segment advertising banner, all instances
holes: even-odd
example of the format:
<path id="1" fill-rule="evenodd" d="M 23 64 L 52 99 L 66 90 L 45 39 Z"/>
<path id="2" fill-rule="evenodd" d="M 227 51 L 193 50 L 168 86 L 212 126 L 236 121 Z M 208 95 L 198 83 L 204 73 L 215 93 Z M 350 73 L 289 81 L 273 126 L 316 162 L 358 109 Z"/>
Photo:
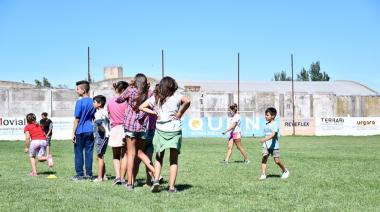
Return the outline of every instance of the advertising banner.
<path id="1" fill-rule="evenodd" d="M 25 140 L 24 129 L 27 123 L 25 117 L 0 117 L 0 140 Z M 58 118 L 60 117 L 54 118 L 54 117 L 50 119 L 53 121 L 53 135 L 52 139 L 57 140 L 71 139 L 73 123 L 74 118 Z"/>
<path id="2" fill-rule="evenodd" d="M 316 126 L 315 135 L 321 136 L 328 135 L 351 135 L 355 136 L 376 135 L 380 135 L 380 117 L 322 117 L 320 118 L 316 118 Z"/>

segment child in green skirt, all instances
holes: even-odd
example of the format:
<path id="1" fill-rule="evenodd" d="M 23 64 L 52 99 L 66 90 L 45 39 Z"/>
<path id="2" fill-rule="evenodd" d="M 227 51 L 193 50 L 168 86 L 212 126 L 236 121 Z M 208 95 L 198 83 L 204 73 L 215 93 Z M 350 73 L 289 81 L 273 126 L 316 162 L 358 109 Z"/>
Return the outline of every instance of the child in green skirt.
<path id="1" fill-rule="evenodd" d="M 154 152 L 156 153 L 155 174 L 152 188 L 152 192 L 158 192 L 160 187 L 159 179 L 165 151 L 166 149 L 170 149 L 170 164 L 169 187 L 169 192 L 176 192 L 177 190 L 174 186 L 178 168 L 178 156 L 180 153 L 182 138 L 181 118 L 190 105 L 190 100 L 186 97 L 178 92 L 177 93 L 178 86 L 175 80 L 170 77 L 164 77 L 160 82 L 157 91 L 155 95 L 147 99 L 144 103 L 140 105 L 139 109 L 147 113 L 157 115 L 156 129 L 153 140 Z"/>

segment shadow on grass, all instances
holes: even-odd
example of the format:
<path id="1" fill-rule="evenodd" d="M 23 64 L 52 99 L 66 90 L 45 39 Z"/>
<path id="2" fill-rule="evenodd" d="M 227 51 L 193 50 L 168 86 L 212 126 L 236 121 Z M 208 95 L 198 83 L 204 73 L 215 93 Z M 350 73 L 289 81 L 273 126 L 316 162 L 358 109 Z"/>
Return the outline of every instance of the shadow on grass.
<path id="1" fill-rule="evenodd" d="M 278 175 L 274 174 L 269 174 L 271 175 L 267 175 L 267 178 L 279 178 L 282 176 L 280 175 L 276 174 Z"/>
<path id="2" fill-rule="evenodd" d="M 45 175 L 56 174 L 56 171 L 46 171 L 42 172 L 38 172 L 39 175 Z"/>

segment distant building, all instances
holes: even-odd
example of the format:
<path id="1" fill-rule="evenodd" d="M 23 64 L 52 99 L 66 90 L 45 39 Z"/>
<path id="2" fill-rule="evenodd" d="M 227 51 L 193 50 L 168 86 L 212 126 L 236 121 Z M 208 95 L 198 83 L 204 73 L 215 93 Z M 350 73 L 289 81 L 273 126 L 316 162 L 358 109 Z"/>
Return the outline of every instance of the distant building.
<path id="1" fill-rule="evenodd" d="M 104 70 L 104 78 L 105 80 L 109 79 L 122 78 L 123 76 L 123 68 L 120 66 L 113 66 L 109 67 L 105 67 Z"/>

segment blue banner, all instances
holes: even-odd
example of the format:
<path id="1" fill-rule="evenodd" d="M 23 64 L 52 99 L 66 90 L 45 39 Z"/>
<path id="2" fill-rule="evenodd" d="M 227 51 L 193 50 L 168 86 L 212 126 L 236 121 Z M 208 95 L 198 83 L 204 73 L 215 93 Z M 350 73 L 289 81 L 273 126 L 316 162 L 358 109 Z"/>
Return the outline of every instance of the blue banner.
<path id="1" fill-rule="evenodd" d="M 182 132 L 184 137 L 226 137 L 229 135 L 224 135 L 221 133 L 228 128 L 230 119 L 227 117 L 191 117 L 187 116 L 182 119 Z M 263 136 L 264 134 L 263 130 L 266 123 L 265 117 L 241 117 L 241 122 L 240 126 L 242 133 L 243 137 L 252 137 L 253 133 L 256 136 Z"/>

